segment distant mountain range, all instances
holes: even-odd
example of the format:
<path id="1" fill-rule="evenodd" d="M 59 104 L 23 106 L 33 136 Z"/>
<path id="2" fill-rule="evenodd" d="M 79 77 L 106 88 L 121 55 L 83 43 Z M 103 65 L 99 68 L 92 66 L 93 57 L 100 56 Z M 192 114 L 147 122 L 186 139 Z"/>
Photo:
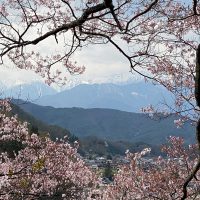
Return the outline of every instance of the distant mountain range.
<path id="1" fill-rule="evenodd" d="M 36 103 L 40 105 L 47 106 L 52 106 L 58 108 L 69 108 L 73 107 L 92 108 L 107 108 L 120 110 L 124 111 L 135 112 L 140 112 L 141 107 L 146 106 L 150 104 L 157 105 L 158 103 L 167 102 L 171 105 L 172 99 L 168 91 L 160 86 L 156 86 L 149 83 L 139 82 L 140 83 L 135 83 L 123 85 L 118 85 L 109 83 L 105 84 L 82 84 L 75 87 L 71 89 L 60 92 L 52 95 L 44 96 L 37 100 Z"/>
<path id="2" fill-rule="evenodd" d="M 40 82 L 35 82 L 31 84 L 24 84 L 16 86 L 11 88 L 7 88 L 1 84 L 0 88 L 2 92 L 1 97 L 10 97 L 16 99 L 21 99 L 26 100 L 45 106 L 52 106 L 58 108 L 69 108 L 73 107 L 92 108 L 107 108 L 114 109 L 131 112 L 140 112 L 141 108 L 150 104 L 156 105 L 160 103 L 167 102 L 170 106 L 172 103 L 172 98 L 165 88 L 157 85 L 153 85 L 149 83 L 139 82 L 132 83 L 121 85 L 114 84 L 110 83 L 98 84 L 81 84 L 70 89 L 65 90 L 61 92 L 58 92 L 51 87 Z"/>
<path id="3" fill-rule="evenodd" d="M 19 103 L 19 106 L 25 111 L 31 114 L 36 118 L 46 123 L 53 125 L 57 125 L 61 127 L 65 128 L 75 135 L 80 138 L 84 138 L 90 136 L 95 136 L 104 140 L 116 141 L 135 142 L 142 142 L 147 143 L 153 145 L 159 145 L 166 142 L 166 138 L 171 135 L 184 137 L 186 143 L 195 143 L 195 129 L 189 122 L 184 125 L 183 128 L 176 128 L 173 122 L 176 118 L 176 116 L 170 116 L 166 118 L 160 119 L 152 119 L 145 114 L 137 113 L 126 112 L 117 110 L 109 109 L 101 109 L 93 108 L 95 109 L 72 108 L 55 108 L 47 106 L 40 106 L 35 104 L 29 103 L 22 103 L 18 101 L 14 103 Z"/>
<path id="4" fill-rule="evenodd" d="M 44 96 L 49 95 L 53 95 L 57 93 L 58 92 L 51 87 L 41 82 L 32 82 L 34 83 L 26 84 L 21 84 L 11 87 L 8 88 L 7 86 L 2 83 L 0 83 L 1 98 L 9 97 L 10 98 L 27 100 L 32 101 L 34 101 Z"/>
<path id="5" fill-rule="evenodd" d="M 82 145 L 82 151 L 86 152 L 91 151 L 98 154 L 113 154 L 118 153 L 122 155 L 127 148 L 133 151 L 141 150 L 145 146 L 149 146 L 154 149 L 155 155 L 158 151 L 158 146 L 166 142 L 167 137 L 171 135 L 180 136 L 184 137 L 187 144 L 191 143 L 195 143 L 195 128 L 188 122 L 181 128 L 177 129 L 174 124 L 174 120 L 178 118 L 174 115 L 166 118 L 156 119 L 152 119 L 147 115 L 140 113 L 141 107 L 151 104 L 156 105 L 159 103 L 167 102 L 170 106 L 172 103 L 172 98 L 165 88 L 157 85 L 153 85 L 149 83 L 140 82 L 128 84 L 123 84 L 119 85 L 110 83 L 102 84 L 81 84 L 70 89 L 59 92 L 48 86 L 40 82 L 35 82 L 31 84 L 22 84 L 8 89 L 5 85 L 0 84 L 1 97 L 12 97 L 19 100 L 13 100 L 19 107 L 25 111 L 25 115 L 18 107 L 13 108 L 16 113 L 26 121 L 31 121 L 32 124 L 40 127 L 40 131 L 45 131 L 50 132 L 52 138 L 63 137 L 66 133 L 77 136 L 80 140 Z M 28 101 L 34 102 L 38 104 L 29 103 Z M 25 100 L 25 102 L 20 100 L 19 99 Z"/>

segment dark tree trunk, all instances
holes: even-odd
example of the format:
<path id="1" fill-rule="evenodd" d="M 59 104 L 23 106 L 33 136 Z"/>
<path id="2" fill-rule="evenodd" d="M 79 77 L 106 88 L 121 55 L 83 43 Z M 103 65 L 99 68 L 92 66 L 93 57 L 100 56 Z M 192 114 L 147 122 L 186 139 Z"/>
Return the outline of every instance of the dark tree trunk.
<path id="1" fill-rule="evenodd" d="M 200 44 L 199 44 L 197 49 L 196 56 L 196 69 L 195 86 L 195 95 L 196 103 L 199 109 L 200 107 Z M 185 200 L 187 197 L 187 187 L 189 183 L 195 176 L 198 171 L 199 171 L 200 167 L 200 158 L 199 156 L 198 162 L 191 173 L 187 178 L 184 183 L 183 188 L 183 195 L 181 199 L 181 200 Z M 198 145 L 198 149 L 200 153 L 200 119 L 198 115 L 198 119 L 196 127 L 196 134 Z"/>
<path id="2" fill-rule="evenodd" d="M 199 44 L 196 55 L 196 71 L 195 86 L 195 96 L 196 102 L 198 107 L 200 108 L 200 44 Z M 196 130 L 196 135 L 199 148 L 200 150 L 200 118 L 199 118 L 197 123 Z"/>

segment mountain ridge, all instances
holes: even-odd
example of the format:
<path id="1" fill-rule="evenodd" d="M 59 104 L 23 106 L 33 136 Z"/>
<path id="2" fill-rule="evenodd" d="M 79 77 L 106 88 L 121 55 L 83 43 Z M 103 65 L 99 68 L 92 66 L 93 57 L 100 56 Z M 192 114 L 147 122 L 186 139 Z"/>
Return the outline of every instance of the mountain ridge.
<path id="1" fill-rule="evenodd" d="M 140 112 L 140 109 L 150 104 L 156 105 L 159 102 L 166 101 L 170 104 L 172 103 L 172 99 L 169 93 L 165 88 L 157 85 L 147 84 L 143 82 L 138 83 L 119 85 L 111 83 L 99 84 L 81 84 L 72 88 L 72 89 L 67 90 L 51 95 L 44 96 L 37 100 L 36 103 L 43 106 L 52 106 L 56 108 L 68 108 L 72 107 L 93 108 L 107 108 L 133 112 Z"/>
<path id="2" fill-rule="evenodd" d="M 17 99 L 17 98 L 31 101 L 36 100 L 42 97 L 42 96 L 51 95 L 58 93 L 53 88 L 41 82 L 34 82 L 29 84 L 25 83 L 16 85 L 12 87 L 6 87 L 6 86 L 2 84 L 1 88 L 2 92 L 1 98 L 12 98 Z"/>
<path id="3" fill-rule="evenodd" d="M 195 141 L 195 129 L 189 122 L 184 125 L 182 129 L 177 129 L 174 124 L 174 120 L 178 118 L 174 115 L 160 120 L 152 120 L 146 115 L 142 113 L 134 113 L 111 109 L 91 108 L 93 109 L 75 108 L 55 108 L 48 106 L 42 106 L 30 103 L 22 104 L 21 103 L 20 107 L 27 112 L 32 114 L 35 117 L 49 124 L 56 125 L 69 130 L 73 134 L 81 138 L 92 136 L 96 136 L 103 139 L 114 141 L 120 140 L 124 141 L 137 142 L 143 142 L 154 145 L 155 144 L 161 144 L 166 142 L 166 140 L 170 135 L 181 136 L 185 138 L 187 144 L 194 143 Z"/>
<path id="4" fill-rule="evenodd" d="M 87 137 L 80 140 L 79 138 L 74 135 L 73 135 L 67 130 L 57 126 L 53 125 L 49 125 L 35 118 L 31 115 L 28 113 L 24 111 L 18 106 L 14 104 L 12 104 L 12 108 L 11 113 L 13 115 L 17 115 L 20 121 L 27 121 L 28 123 L 28 128 L 30 133 L 35 133 L 40 135 L 41 136 L 47 135 L 48 134 L 52 140 L 56 141 L 57 139 L 62 138 L 67 135 L 68 140 L 73 146 L 74 140 L 79 141 L 80 148 L 79 146 L 78 151 L 82 156 L 87 155 L 93 156 L 92 155 L 96 154 L 100 156 L 111 155 L 124 155 L 126 150 L 128 149 L 132 152 L 135 152 L 140 151 L 147 147 L 152 149 L 150 156 L 160 155 L 161 153 L 158 145 L 150 145 L 146 143 L 133 143 L 121 141 L 114 141 L 116 142 L 108 141 L 104 140 L 97 137 Z M 7 149 L 12 155 L 12 151 L 21 150 L 19 149 L 18 149 L 15 143 L 1 143 L 0 151 L 4 149 L 4 150 Z"/>
<path id="5" fill-rule="evenodd" d="M 14 87 L 8 88 L 2 85 L 1 90 L 1 98 L 12 98 L 17 99 L 17 98 L 30 101 L 33 101 L 37 104 L 44 106 L 52 106 L 58 108 L 83 107 L 81 108 L 107 108 L 133 112 L 140 112 L 141 108 L 150 105 L 156 105 L 163 102 L 167 102 L 168 106 L 172 105 L 172 97 L 170 93 L 163 87 L 158 85 L 154 85 L 150 83 L 140 82 L 124 84 L 105 83 L 99 84 L 80 84 L 74 87 L 59 92 L 43 83 L 39 82 L 35 82 L 30 84 L 21 84 Z"/>

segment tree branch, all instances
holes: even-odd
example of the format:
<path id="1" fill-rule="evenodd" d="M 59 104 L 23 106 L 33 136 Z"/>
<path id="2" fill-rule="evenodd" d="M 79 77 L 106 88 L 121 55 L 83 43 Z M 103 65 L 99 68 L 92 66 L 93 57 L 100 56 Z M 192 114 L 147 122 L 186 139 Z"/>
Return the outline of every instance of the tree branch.
<path id="1" fill-rule="evenodd" d="M 132 18 L 129 22 L 128 20 L 128 22 L 125 29 L 126 29 L 126 33 L 128 30 L 128 28 L 131 22 L 132 22 L 137 18 L 149 12 L 158 2 L 158 0 L 156 0 L 152 2 L 147 8 L 148 9 L 146 9 L 140 13 L 136 15 L 133 17 Z"/>
<path id="2" fill-rule="evenodd" d="M 199 15 L 197 12 L 197 0 L 193 0 L 193 9 L 194 15 Z"/>
<path id="3" fill-rule="evenodd" d="M 114 6 L 112 2 L 112 0 L 106 0 L 104 1 L 106 6 L 109 8 L 112 15 L 117 25 L 121 32 L 123 29 L 114 11 Z"/>
<path id="4" fill-rule="evenodd" d="M 41 36 L 31 41 L 27 41 L 15 43 L 0 54 L 1 58 L 2 57 L 6 54 L 11 50 L 15 48 L 21 47 L 22 46 L 26 46 L 31 44 L 35 45 L 42 41 L 50 36 L 53 36 L 62 31 L 66 31 L 72 28 L 80 26 L 86 21 L 87 21 L 88 16 L 92 14 L 103 10 L 107 8 L 107 5 L 104 3 L 100 3 L 102 4 L 99 4 L 90 8 L 86 9 L 83 13 L 81 17 L 67 24 L 63 24 L 63 25 L 53 30 L 48 32 Z"/>

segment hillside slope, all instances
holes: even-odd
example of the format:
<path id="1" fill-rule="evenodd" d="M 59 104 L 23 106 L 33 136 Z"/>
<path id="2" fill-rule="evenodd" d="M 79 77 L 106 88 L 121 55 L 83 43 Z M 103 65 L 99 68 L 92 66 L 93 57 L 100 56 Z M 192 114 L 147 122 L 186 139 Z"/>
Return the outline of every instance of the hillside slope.
<path id="1" fill-rule="evenodd" d="M 56 138 L 62 138 L 66 135 L 68 135 L 69 142 L 73 143 L 75 140 L 79 140 L 80 145 L 79 150 L 82 156 L 83 155 L 91 154 L 104 155 L 118 155 L 116 154 L 124 155 L 126 150 L 128 149 L 132 152 L 142 151 L 141 150 L 146 147 L 150 147 L 152 149 L 151 154 L 152 156 L 156 155 L 160 155 L 160 151 L 159 146 L 155 145 L 151 145 L 144 143 L 135 143 L 119 141 L 107 141 L 100 139 L 97 137 L 87 137 L 80 139 L 73 135 L 67 130 L 63 128 L 53 125 L 49 125 L 35 118 L 30 114 L 24 111 L 18 106 L 13 104 L 12 107 L 12 114 L 17 114 L 20 120 L 23 121 L 27 121 L 29 124 L 29 128 L 30 132 L 37 131 L 40 135 L 43 134 L 49 133 L 51 138 L 56 141 Z M 12 147 L 8 147 L 9 143 L 6 143 L 7 147 L 5 148 L 9 148 L 11 149 Z M 15 143 L 10 144 L 13 146 L 14 144 Z"/>
<path id="2" fill-rule="evenodd" d="M 53 125 L 57 125 L 64 128 L 68 129 L 71 133 L 81 138 L 89 136 L 97 136 L 98 138 L 115 141 L 119 141 L 119 140 L 131 142 L 142 142 L 154 145 L 157 144 L 161 144 L 166 142 L 166 138 L 172 135 L 177 136 L 181 136 L 185 138 L 186 143 L 195 143 L 195 128 L 190 125 L 190 123 L 186 123 L 182 128 L 176 128 L 174 124 L 175 116 L 172 116 L 158 120 L 154 120 L 150 119 L 147 115 L 116 110 L 108 109 L 94 109 L 72 108 L 55 108 L 46 106 L 40 106 L 35 104 L 29 103 L 24 104 L 20 104 L 20 107 L 27 112 L 32 114 L 35 117 L 46 123 Z"/>
<path id="3" fill-rule="evenodd" d="M 67 129 L 59 127 L 60 126 L 53 125 L 49 125 L 39 120 L 34 117 L 29 113 L 26 112 L 22 110 L 19 106 L 12 104 L 12 108 L 11 113 L 15 115 L 17 114 L 18 118 L 22 121 L 26 121 L 30 124 L 28 126 L 30 131 L 33 132 L 35 131 L 41 134 L 46 134 L 48 133 L 50 135 L 51 139 L 55 140 L 57 138 L 63 138 L 66 134 L 68 137 L 70 142 L 72 142 L 77 138 L 70 133 Z"/>

